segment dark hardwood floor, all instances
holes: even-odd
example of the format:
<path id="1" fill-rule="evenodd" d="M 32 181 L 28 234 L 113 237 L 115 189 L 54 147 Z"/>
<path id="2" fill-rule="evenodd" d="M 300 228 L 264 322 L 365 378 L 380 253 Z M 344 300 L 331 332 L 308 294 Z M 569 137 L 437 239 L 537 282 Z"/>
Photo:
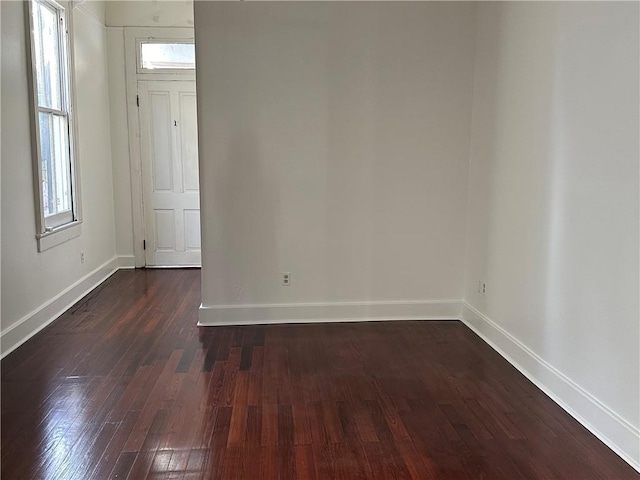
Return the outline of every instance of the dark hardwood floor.
<path id="1" fill-rule="evenodd" d="M 2 361 L 1 420 L 1 473 L 3 479 L 308 479 L 562 479 L 640 479 L 634 471 L 458 321 L 394 322 L 204 328 L 196 327 L 200 290 L 199 270 L 120 271 L 65 313 L 62 317 Z"/>

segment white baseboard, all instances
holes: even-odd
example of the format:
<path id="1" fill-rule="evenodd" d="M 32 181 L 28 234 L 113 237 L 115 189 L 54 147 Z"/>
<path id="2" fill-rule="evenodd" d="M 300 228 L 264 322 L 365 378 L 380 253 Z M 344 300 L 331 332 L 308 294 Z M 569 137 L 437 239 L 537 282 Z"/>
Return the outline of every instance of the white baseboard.
<path id="1" fill-rule="evenodd" d="M 114 257 L 83 277 L 50 300 L 0 333 L 0 358 L 3 358 L 56 319 L 79 300 L 104 281 L 118 269 L 118 258 Z"/>
<path id="2" fill-rule="evenodd" d="M 120 255 L 122 256 L 117 256 L 117 260 L 118 268 L 123 269 L 134 269 L 135 267 L 135 257 L 132 255 L 128 256 L 124 256 Z"/>
<path id="3" fill-rule="evenodd" d="M 547 362 L 501 327 L 466 302 L 462 307 L 462 321 L 533 383 L 623 459 L 640 473 L 640 430 L 634 426 Z"/>
<path id="4" fill-rule="evenodd" d="M 204 326 L 268 324 L 293 323 L 352 322 L 365 321 L 402 320 L 456 320 L 460 318 L 462 302 L 458 300 L 444 300 L 442 301 L 413 301 L 367 302 L 311 303 L 289 304 L 259 304 L 237 305 L 201 306 L 199 312 L 199 320 L 198 325 Z"/>

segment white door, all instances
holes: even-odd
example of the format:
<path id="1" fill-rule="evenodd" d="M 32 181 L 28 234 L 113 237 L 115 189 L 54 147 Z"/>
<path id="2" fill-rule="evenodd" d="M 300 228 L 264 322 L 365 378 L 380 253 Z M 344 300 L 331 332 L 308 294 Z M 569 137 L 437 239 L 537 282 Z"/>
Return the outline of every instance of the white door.
<path id="1" fill-rule="evenodd" d="M 138 81 L 142 166 L 145 231 L 145 258 L 147 266 L 201 266 L 197 130 L 195 81 Z"/>

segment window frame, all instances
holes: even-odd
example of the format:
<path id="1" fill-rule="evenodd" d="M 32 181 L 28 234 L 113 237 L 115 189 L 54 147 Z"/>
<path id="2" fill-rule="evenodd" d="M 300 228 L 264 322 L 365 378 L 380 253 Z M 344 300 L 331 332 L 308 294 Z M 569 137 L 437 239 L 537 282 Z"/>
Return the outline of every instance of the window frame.
<path id="1" fill-rule="evenodd" d="M 142 50 L 142 44 L 182 44 L 195 45 L 194 39 L 159 37 L 140 37 L 136 39 L 136 73 L 141 74 L 183 74 L 188 73 L 195 74 L 195 66 L 192 68 L 185 68 L 173 69 L 169 68 L 149 69 L 143 67 Z"/>
<path id="2" fill-rule="evenodd" d="M 74 73 L 73 26 L 71 5 L 52 0 L 26 0 L 25 6 L 27 29 L 27 61 L 29 72 L 28 81 L 30 92 L 30 104 L 32 115 L 32 149 L 33 173 L 36 219 L 36 236 L 39 252 L 43 251 L 80 235 L 82 219 L 77 137 L 77 128 L 75 117 L 76 94 Z M 66 117 L 70 168 L 71 210 L 45 217 L 42 181 L 42 153 L 39 122 L 39 116 L 43 112 Z M 33 15 L 35 4 L 41 4 L 50 9 L 54 10 L 58 19 L 62 19 L 63 27 L 58 32 L 58 44 L 60 48 L 59 62 L 61 86 L 61 109 L 39 106 L 37 77 L 38 67 L 36 63 L 35 30 Z"/>

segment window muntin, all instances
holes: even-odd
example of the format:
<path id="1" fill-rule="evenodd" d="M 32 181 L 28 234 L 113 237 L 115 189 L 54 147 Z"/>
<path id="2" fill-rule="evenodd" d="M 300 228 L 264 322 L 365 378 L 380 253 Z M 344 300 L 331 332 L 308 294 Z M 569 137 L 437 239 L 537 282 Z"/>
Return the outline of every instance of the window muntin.
<path id="1" fill-rule="evenodd" d="M 141 41 L 139 50 L 140 68 L 144 71 L 183 70 L 191 70 L 195 69 L 195 45 L 191 42 L 151 41 Z"/>
<path id="2" fill-rule="evenodd" d="M 64 7 L 50 0 L 30 0 L 31 42 L 31 63 L 33 78 L 35 117 L 35 132 L 37 147 L 37 161 L 36 174 L 39 181 L 37 195 L 40 208 L 39 234 L 41 235 L 78 220 L 75 192 L 74 155 L 71 114 L 71 98 L 69 44 L 66 13 Z"/>

